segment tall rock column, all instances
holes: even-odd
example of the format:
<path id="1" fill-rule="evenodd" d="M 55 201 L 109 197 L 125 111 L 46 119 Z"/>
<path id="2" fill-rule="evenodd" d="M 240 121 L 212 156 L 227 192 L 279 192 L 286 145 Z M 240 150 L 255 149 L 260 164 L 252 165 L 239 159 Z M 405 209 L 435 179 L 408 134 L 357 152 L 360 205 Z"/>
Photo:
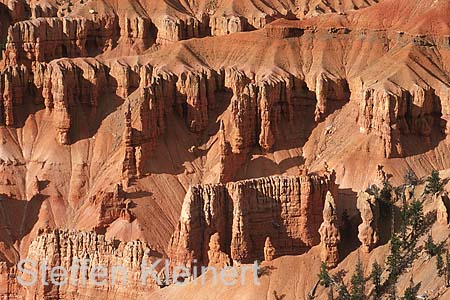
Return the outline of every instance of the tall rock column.
<path id="1" fill-rule="evenodd" d="M 323 213 L 323 222 L 319 229 L 319 233 L 321 237 L 321 251 L 320 255 L 323 262 L 325 262 L 328 268 L 333 268 L 337 266 L 339 259 L 338 245 L 341 238 L 339 230 L 337 224 L 336 225 L 337 220 L 336 207 L 334 199 L 330 192 L 327 192 Z"/>
<path id="2" fill-rule="evenodd" d="M 233 163 L 233 157 L 230 143 L 227 141 L 225 131 L 225 126 L 223 121 L 220 121 L 220 127 L 218 136 L 220 149 L 220 165 L 219 182 L 227 182 L 231 178 L 232 174 L 231 174 L 235 167 Z"/>
<path id="3" fill-rule="evenodd" d="M 131 124 L 131 110 L 129 102 L 128 104 L 127 110 L 125 114 L 125 121 L 126 121 L 124 133 L 123 138 L 125 149 L 125 156 L 122 165 L 122 182 L 124 187 L 129 187 L 131 181 L 135 178 L 137 173 L 135 149 L 133 145 L 133 130 Z"/>
<path id="4" fill-rule="evenodd" d="M 358 193 L 357 208 L 360 212 L 362 221 L 358 228 L 359 233 L 358 237 L 362 244 L 362 250 L 367 253 L 371 251 L 378 242 L 379 241 L 378 228 L 379 208 L 375 197 L 365 192 Z"/>

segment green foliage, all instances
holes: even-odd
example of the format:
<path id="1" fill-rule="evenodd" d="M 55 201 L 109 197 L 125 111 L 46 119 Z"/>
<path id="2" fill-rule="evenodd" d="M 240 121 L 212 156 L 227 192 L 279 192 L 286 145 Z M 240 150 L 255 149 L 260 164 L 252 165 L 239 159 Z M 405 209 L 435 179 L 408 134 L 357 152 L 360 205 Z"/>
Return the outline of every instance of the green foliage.
<path id="1" fill-rule="evenodd" d="M 373 284 L 375 288 L 375 298 L 373 299 L 377 300 L 381 299 L 382 293 L 382 285 L 381 278 L 383 271 L 382 267 L 381 267 L 377 261 L 375 261 L 372 266 L 372 271 L 370 277 Z"/>
<path id="2" fill-rule="evenodd" d="M 374 196 L 378 201 L 381 201 L 387 203 L 391 203 L 392 201 L 392 195 L 393 187 L 389 181 L 389 179 L 385 179 L 383 183 L 383 187 L 381 189 L 376 185 L 370 185 L 366 190 L 367 193 Z"/>
<path id="3" fill-rule="evenodd" d="M 434 220 L 435 219 L 424 215 L 422 201 L 414 200 L 410 203 L 404 203 L 401 213 L 402 217 L 400 227 L 400 233 L 394 233 L 391 238 L 390 245 L 390 252 L 386 260 L 388 274 L 387 287 L 389 287 L 389 292 L 390 298 L 395 298 L 395 286 L 399 277 L 406 268 L 410 267 L 419 254 L 421 249 L 417 245 L 417 241 L 427 232 Z"/>
<path id="4" fill-rule="evenodd" d="M 349 292 L 348 291 L 347 287 L 343 281 L 343 278 L 345 274 L 345 272 L 341 271 L 334 275 L 332 279 L 334 284 L 336 285 L 336 289 L 338 293 L 337 300 L 351 300 L 351 296 Z"/>
<path id="5" fill-rule="evenodd" d="M 379 197 L 380 189 L 378 186 L 373 184 L 373 185 L 368 186 L 365 192 L 371 195 L 375 196 L 375 198 L 378 198 Z"/>
<path id="6" fill-rule="evenodd" d="M 386 203 L 392 203 L 392 194 L 393 188 L 389 181 L 386 181 L 383 183 L 383 187 L 380 192 L 380 200 Z"/>
<path id="7" fill-rule="evenodd" d="M 350 299 L 353 300 L 364 300 L 365 290 L 365 280 L 361 262 L 359 255 L 358 257 L 358 261 L 356 267 L 356 269 L 351 279 L 351 288 Z"/>
<path id="8" fill-rule="evenodd" d="M 442 191 L 443 185 L 443 183 L 441 179 L 438 171 L 434 170 L 433 170 L 431 174 L 426 180 L 427 184 L 425 188 L 425 193 L 428 194 L 435 194 L 441 191 Z"/>
<path id="9" fill-rule="evenodd" d="M 428 229 L 423 211 L 423 203 L 417 200 L 413 200 L 411 203 L 405 203 L 402 209 L 401 213 L 402 217 L 401 224 L 400 228 L 402 236 L 402 245 L 403 249 L 410 250 L 414 250 L 417 243 L 418 238 L 424 235 Z"/>
<path id="10" fill-rule="evenodd" d="M 427 253 L 430 257 L 432 257 L 436 256 L 436 267 L 438 271 L 438 275 L 439 277 L 443 277 L 446 273 L 446 269 L 444 265 L 444 261 L 442 256 L 443 244 L 438 244 L 434 242 L 432 237 L 429 233 L 426 243 L 425 241 L 425 249 Z"/>
<path id="11" fill-rule="evenodd" d="M 450 287 L 450 257 L 449 252 L 450 251 L 446 250 L 446 254 L 445 271 L 445 278 L 446 286 L 449 287 Z"/>
<path id="12" fill-rule="evenodd" d="M 390 248 L 389 255 L 387 258 L 387 270 L 389 274 L 388 281 L 389 279 L 390 284 L 395 284 L 397 281 L 400 274 L 402 262 L 401 247 L 402 249 L 402 242 L 398 235 L 394 234 L 391 238 L 390 243 Z"/>
<path id="13" fill-rule="evenodd" d="M 393 204 L 392 194 L 393 188 L 388 179 L 383 182 L 383 186 L 381 189 L 376 185 L 370 185 L 366 190 L 367 193 L 375 197 L 375 198 L 379 204 L 380 210 L 381 215 L 384 217 L 388 216 L 390 214 L 391 208 Z"/>
<path id="14" fill-rule="evenodd" d="M 320 285 L 325 287 L 327 288 L 331 286 L 332 284 L 332 279 L 330 275 L 329 274 L 326 263 L 323 262 L 321 265 L 320 272 L 318 275 Z"/>
<path id="15" fill-rule="evenodd" d="M 433 257 L 440 253 L 440 248 L 441 248 L 438 244 L 434 243 L 432 236 L 429 234 L 426 242 L 425 243 L 425 249 L 427 253 L 430 257 Z"/>
<path id="16" fill-rule="evenodd" d="M 408 169 L 404 176 L 404 181 L 406 185 L 412 186 L 416 186 L 419 182 L 419 180 L 415 173 L 410 169 Z"/>
<path id="17" fill-rule="evenodd" d="M 337 285 L 337 287 L 338 295 L 337 300 L 350 300 L 351 298 L 351 297 L 344 283 L 342 282 Z"/>
<path id="18" fill-rule="evenodd" d="M 444 265 L 444 263 L 441 252 L 439 251 L 437 254 L 436 258 L 437 258 L 436 262 L 436 266 L 438 271 L 438 275 L 439 277 L 443 277 L 444 276 L 446 271 Z"/>
<path id="19" fill-rule="evenodd" d="M 418 245 L 418 241 L 429 231 L 436 218 L 436 213 L 429 213 L 425 215 L 422 201 L 413 199 L 408 202 L 404 201 L 403 206 L 400 211 L 401 218 L 396 231 L 392 231 L 389 247 L 389 252 L 384 266 L 380 266 L 376 260 L 373 264 L 370 279 L 374 287 L 374 291 L 371 299 L 375 300 L 388 299 L 396 300 L 401 299 L 407 300 L 414 299 L 420 287 L 420 283 L 415 286 L 412 282 L 403 297 L 397 296 L 397 283 L 400 276 L 415 262 L 424 247 L 430 256 L 437 256 L 439 276 L 445 276 L 446 283 L 450 288 L 450 255 L 446 252 L 445 263 L 442 255 L 443 245 L 435 243 L 430 235 L 424 245 Z M 350 281 L 349 290 L 344 283 L 341 276 L 329 275 L 325 264 L 322 264 L 319 280 L 321 285 L 329 288 L 329 299 L 338 300 L 366 300 L 369 295 L 365 295 L 365 288 L 366 282 L 360 261 L 358 256 L 358 263 Z M 399 196 L 403 196 L 405 185 L 395 189 L 386 179 L 382 189 L 374 185 L 368 187 L 367 192 L 375 197 L 380 205 L 385 204 L 389 216 L 395 217 L 395 199 Z M 333 299 L 333 290 L 338 292 L 337 298 Z M 386 280 L 381 277 L 386 270 Z M 413 175 L 408 175 L 410 181 Z"/>
<path id="20" fill-rule="evenodd" d="M 402 298 L 404 300 L 416 300 L 417 298 L 418 292 L 421 286 L 421 282 L 416 285 L 414 283 L 412 279 L 413 278 L 411 278 L 409 287 L 405 290 L 405 294 L 404 295 Z"/>

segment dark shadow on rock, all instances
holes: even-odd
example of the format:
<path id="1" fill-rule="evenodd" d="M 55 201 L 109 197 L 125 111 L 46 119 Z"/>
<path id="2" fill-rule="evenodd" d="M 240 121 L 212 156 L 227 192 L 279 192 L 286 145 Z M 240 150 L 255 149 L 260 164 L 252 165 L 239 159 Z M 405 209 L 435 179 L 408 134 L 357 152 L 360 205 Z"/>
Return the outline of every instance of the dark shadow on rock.
<path id="1" fill-rule="evenodd" d="M 40 194 L 36 195 L 29 201 L 15 199 L 4 194 L 0 195 L 0 202 L 5 213 L 4 220 L 6 228 L 10 231 L 11 237 L 14 243 L 22 240 L 25 236 L 29 234 L 38 220 L 39 212 L 42 204 L 49 196 Z"/>
<path id="2" fill-rule="evenodd" d="M 239 245 L 245 247 L 239 258 L 240 262 L 246 264 L 252 264 L 256 261 L 262 261 L 264 258 L 264 249 L 266 237 L 270 237 L 278 257 L 289 255 L 299 255 L 306 252 L 311 248 L 306 243 L 318 244 L 319 238 L 318 230 L 320 223 L 316 223 L 317 218 L 316 211 L 323 211 L 323 203 L 315 203 L 314 211 L 311 214 L 307 227 L 308 233 L 301 232 L 298 226 L 292 224 L 301 224 L 302 217 L 297 209 L 291 206 L 287 205 L 288 198 L 276 199 L 267 193 L 259 190 L 255 187 L 248 186 L 241 191 L 246 199 L 246 212 L 241 221 L 241 226 L 246 228 L 239 238 Z M 199 262 L 207 263 L 208 251 L 208 243 L 211 235 L 218 232 L 221 238 L 221 250 L 228 254 L 230 258 L 233 258 L 231 251 L 233 236 L 233 219 L 234 205 L 231 197 L 226 189 L 223 215 L 228 216 L 225 220 L 225 224 L 216 220 L 212 220 L 210 225 L 206 225 L 196 230 L 201 230 L 197 234 L 204 237 L 195 248 L 195 256 Z M 303 240 L 305 236 L 308 236 L 308 241 Z"/>
<path id="3" fill-rule="evenodd" d="M 435 91 L 431 89 L 432 90 L 426 91 L 425 103 L 420 107 L 413 103 L 413 97 L 407 90 L 404 95 L 407 106 L 406 116 L 401 121 L 397 120 L 400 125 L 397 134 L 393 134 L 393 153 L 392 158 L 412 156 L 425 153 L 435 148 L 446 138 L 445 129 L 447 126 L 447 121 L 442 118 L 442 99 L 436 95 Z M 433 112 L 422 116 L 413 118 L 413 111 L 422 111 L 428 106 L 433 107 Z M 395 143 L 401 145 L 402 153 L 395 152 Z"/>
<path id="4" fill-rule="evenodd" d="M 97 107 L 93 107 L 88 103 L 89 99 L 86 97 L 90 95 L 84 95 L 84 100 L 80 99 L 81 103 L 76 103 L 69 107 L 69 113 L 71 117 L 71 127 L 69 133 L 71 145 L 72 144 L 84 139 L 92 138 L 97 132 L 104 119 L 116 110 L 119 106 L 123 104 L 124 100 L 120 97 L 116 95 L 117 81 L 113 77 L 108 75 L 108 70 L 104 69 L 107 75 L 107 82 L 104 83 L 105 87 L 100 87 L 100 89 L 97 101 L 98 102 Z M 85 91 L 93 91 L 95 88 L 91 82 L 81 77 L 79 85 Z M 105 90 L 101 93 L 102 88 Z"/>
<path id="5" fill-rule="evenodd" d="M 198 145 L 204 145 L 210 138 L 218 133 L 219 127 L 218 117 L 229 107 L 231 99 L 233 95 L 229 89 L 215 92 L 216 100 L 216 107 L 208 110 L 209 125 L 202 133 L 197 134 L 190 131 L 186 121 L 187 116 L 183 110 L 177 114 L 177 109 L 166 115 L 166 123 L 172 126 L 167 126 L 165 131 L 159 138 L 154 152 L 150 155 L 150 159 L 145 162 L 144 170 L 143 174 L 168 174 L 177 175 L 186 172 L 185 166 L 182 164 L 186 163 L 186 158 L 191 162 L 197 158 L 206 155 L 210 149 L 202 148 Z M 178 138 L 182 130 L 184 138 Z M 135 134 L 146 134 L 138 131 Z M 168 143 L 176 141 L 175 145 Z M 179 159 L 183 156 L 185 159 Z M 172 99 L 166 101 L 172 101 Z M 152 130 L 150 127 L 148 130 Z"/>
<path id="6" fill-rule="evenodd" d="M 49 180 L 39 180 L 38 183 L 39 190 L 41 191 L 48 187 L 48 186 L 50 182 Z"/>
<path id="7" fill-rule="evenodd" d="M 339 196 L 336 204 L 337 206 L 338 221 L 341 237 L 341 241 L 339 245 L 339 252 L 341 261 L 351 253 L 358 249 L 360 245 L 360 241 L 358 239 L 358 227 L 362 221 L 360 217 L 360 214 L 356 207 L 357 199 L 357 193 L 349 188 L 338 188 L 338 194 Z"/>
<path id="8" fill-rule="evenodd" d="M 126 199 L 137 199 L 147 197 L 149 197 L 153 195 L 153 193 L 146 191 L 139 191 L 135 192 L 132 192 L 128 193 L 127 191 L 126 195 Z M 132 208 L 131 206 L 130 208 Z"/>

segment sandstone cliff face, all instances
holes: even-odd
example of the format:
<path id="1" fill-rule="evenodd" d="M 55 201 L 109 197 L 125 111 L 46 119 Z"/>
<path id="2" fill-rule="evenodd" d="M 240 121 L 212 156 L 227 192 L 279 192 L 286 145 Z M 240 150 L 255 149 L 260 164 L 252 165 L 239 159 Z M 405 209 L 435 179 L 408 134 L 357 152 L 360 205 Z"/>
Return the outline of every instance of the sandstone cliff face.
<path id="1" fill-rule="evenodd" d="M 118 35 L 117 28 L 117 18 L 107 17 L 92 20 L 81 17 L 74 17 L 58 18 L 54 17 L 52 18 L 39 18 L 15 23 L 9 29 L 5 47 L 4 58 L 7 64 L 12 65 L 29 61 L 47 62 L 53 59 L 63 57 L 69 57 L 88 56 L 90 51 L 95 53 L 99 48 L 104 50 L 113 46 L 114 40 Z"/>
<path id="2" fill-rule="evenodd" d="M 435 201 L 437 207 L 436 212 L 437 210 L 437 222 L 442 225 L 448 225 L 450 220 L 450 214 L 449 210 L 450 204 L 450 200 L 447 192 L 444 192 L 433 196 L 433 200 Z"/>
<path id="3" fill-rule="evenodd" d="M 136 241 L 126 243 L 107 239 L 102 235 L 98 235 L 92 232 L 86 232 L 43 229 L 35 240 L 31 243 L 27 258 L 40 264 L 46 262 L 49 269 L 56 267 L 62 267 L 68 270 L 68 278 L 75 278 L 74 283 L 71 279 L 68 284 L 60 286 L 52 285 L 44 286 L 39 284 L 26 288 L 23 292 L 28 297 L 38 297 L 42 299 L 66 299 L 71 295 L 75 295 L 80 299 L 87 299 L 92 295 L 99 297 L 108 297 L 113 294 L 131 297 L 136 297 L 157 287 L 155 281 L 152 282 L 149 275 L 147 285 L 141 285 L 141 266 L 144 259 L 149 266 L 155 259 L 152 251 L 144 242 Z M 114 266 L 123 266 L 126 271 L 125 276 L 119 272 L 116 277 L 117 282 L 113 285 L 111 268 L 108 273 L 105 285 L 100 287 L 94 287 L 88 278 L 84 282 L 80 270 L 82 264 L 80 261 L 85 259 L 91 260 L 85 264 L 89 273 L 96 266 L 102 266 L 110 268 Z M 79 266 L 78 270 L 71 268 L 74 262 Z M 49 276 L 50 270 L 47 275 L 47 281 L 51 281 Z M 43 279 L 40 274 L 39 280 Z M 26 279 L 24 275 L 20 274 Z"/>
<path id="4" fill-rule="evenodd" d="M 56 4 L 57 3 L 52 3 L 52 1 L 30 1 L 30 4 L 31 18 L 50 17 L 54 17 L 58 16 L 58 8 Z"/>
<path id="5" fill-rule="evenodd" d="M 128 221 L 129 223 L 134 220 L 134 216 L 130 209 L 131 200 L 126 199 L 126 195 L 124 192 L 122 184 L 116 184 L 113 191 L 107 192 L 103 191 L 95 195 L 88 200 L 93 206 L 97 208 L 98 212 L 98 218 L 96 226 L 92 229 L 99 233 L 104 233 L 110 224 L 111 224 L 118 219 Z"/>
<path id="6" fill-rule="evenodd" d="M 178 41 L 193 38 L 199 37 L 203 37 L 209 35 L 209 29 L 208 24 L 206 19 L 199 19 L 192 17 L 180 18 L 168 16 L 159 16 L 153 19 L 153 21 L 158 29 L 158 33 L 156 43 L 163 45 L 166 45 Z"/>
<path id="7" fill-rule="evenodd" d="M 233 0 L 220 2 L 210 8 L 211 14 L 210 19 L 211 35 L 216 36 L 264 28 L 268 24 L 278 18 L 295 18 L 302 19 L 315 16 L 326 13 L 332 13 L 336 12 L 343 13 L 347 11 L 366 7 L 375 4 L 379 0 L 371 0 L 367 1 L 361 0 L 327 1 L 314 0 L 312 1 L 287 1 L 283 0 L 279 1 L 266 1 L 258 3 Z"/>
<path id="8" fill-rule="evenodd" d="M 63 145 L 70 144 L 70 138 L 69 133 L 72 122 L 72 115 L 76 113 L 75 111 L 77 107 L 85 107 L 89 112 L 95 116 L 96 108 L 98 104 L 99 91 L 107 84 L 107 72 L 105 66 L 94 60 L 87 62 L 82 60 L 76 62 L 68 60 L 63 60 L 59 61 L 54 61 L 47 65 L 44 75 L 44 81 L 42 91 L 46 109 L 52 113 L 55 127 L 58 133 L 58 142 Z"/>
<path id="9" fill-rule="evenodd" d="M 328 191 L 335 193 L 336 189 L 332 173 L 324 176 L 308 175 L 297 177 L 270 177 L 223 184 L 192 186 L 186 195 L 179 223 L 168 248 L 168 255 L 174 265 L 182 264 L 192 267 L 195 258 L 200 265 L 208 265 L 208 245 L 211 235 L 219 232 L 221 248 L 235 263 L 250 263 L 257 259 L 264 259 L 264 250 L 266 238 L 270 237 L 272 243 L 277 250 L 277 255 L 296 254 L 302 253 L 320 241 L 318 229 L 322 220 L 322 209 L 324 204 L 325 196 Z"/>
<path id="10" fill-rule="evenodd" d="M 20 290 L 20 286 L 19 286 L 15 277 L 15 273 L 14 270 L 7 266 L 6 262 L 2 261 L 0 261 L 0 297 L 2 297 L 2 299 L 19 299 Z"/>
<path id="11" fill-rule="evenodd" d="M 28 3 L 24 0 L 2 0 L 1 2 L 0 0 L 0 4 L 5 5 L 8 9 L 10 13 L 12 23 L 13 22 L 18 22 L 23 20 L 28 17 L 27 8 Z"/>
<path id="12" fill-rule="evenodd" d="M 211 34 L 214 36 L 218 36 L 225 35 L 233 33 L 245 31 L 248 26 L 245 19 L 243 17 L 235 16 L 212 16 L 210 19 Z"/>
<path id="13" fill-rule="evenodd" d="M 409 90 L 405 90 L 398 88 L 393 89 L 375 88 L 368 88 L 363 91 L 363 97 L 364 101 L 361 100 L 359 118 L 360 129 L 362 133 L 372 132 L 379 136 L 384 145 L 386 157 L 403 156 L 403 151 L 400 139 L 401 135 L 406 135 L 410 134 L 422 137 L 425 143 L 430 143 L 433 132 L 438 133 L 439 129 L 443 133 L 446 129 L 446 125 L 443 125 L 444 120 L 447 120 L 449 113 L 447 108 L 440 103 L 446 99 L 445 95 L 437 96 L 434 90 L 430 87 L 421 87 L 416 85 Z"/>
<path id="14" fill-rule="evenodd" d="M 0 108 L 0 124 L 3 124 L 7 126 L 11 126 L 15 125 L 15 111 L 16 107 L 22 105 L 25 97 L 29 91 L 29 74 L 27 70 L 24 66 L 17 66 L 9 67 L 0 72 L 0 99 L 1 103 Z"/>

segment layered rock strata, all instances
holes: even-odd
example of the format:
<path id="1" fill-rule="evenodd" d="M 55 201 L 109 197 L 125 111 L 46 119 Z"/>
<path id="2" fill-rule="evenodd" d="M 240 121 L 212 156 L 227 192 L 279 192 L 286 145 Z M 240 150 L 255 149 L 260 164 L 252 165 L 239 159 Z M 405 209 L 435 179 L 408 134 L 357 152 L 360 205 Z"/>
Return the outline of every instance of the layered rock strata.
<path id="1" fill-rule="evenodd" d="M 186 195 L 177 229 L 173 235 L 168 250 L 168 254 L 173 265 L 186 265 L 192 267 L 195 259 L 200 265 L 208 265 L 208 244 L 210 237 L 216 233 L 220 234 L 220 249 L 230 256 L 234 263 L 247 263 L 264 258 L 264 250 L 267 236 L 271 236 L 271 240 L 277 247 L 277 255 L 296 254 L 302 253 L 320 242 L 318 230 L 322 220 L 322 211 L 326 194 L 331 193 L 336 194 L 336 187 L 334 183 L 334 176 L 303 175 L 298 177 L 272 177 L 233 182 L 226 184 L 204 185 L 192 186 Z"/>

